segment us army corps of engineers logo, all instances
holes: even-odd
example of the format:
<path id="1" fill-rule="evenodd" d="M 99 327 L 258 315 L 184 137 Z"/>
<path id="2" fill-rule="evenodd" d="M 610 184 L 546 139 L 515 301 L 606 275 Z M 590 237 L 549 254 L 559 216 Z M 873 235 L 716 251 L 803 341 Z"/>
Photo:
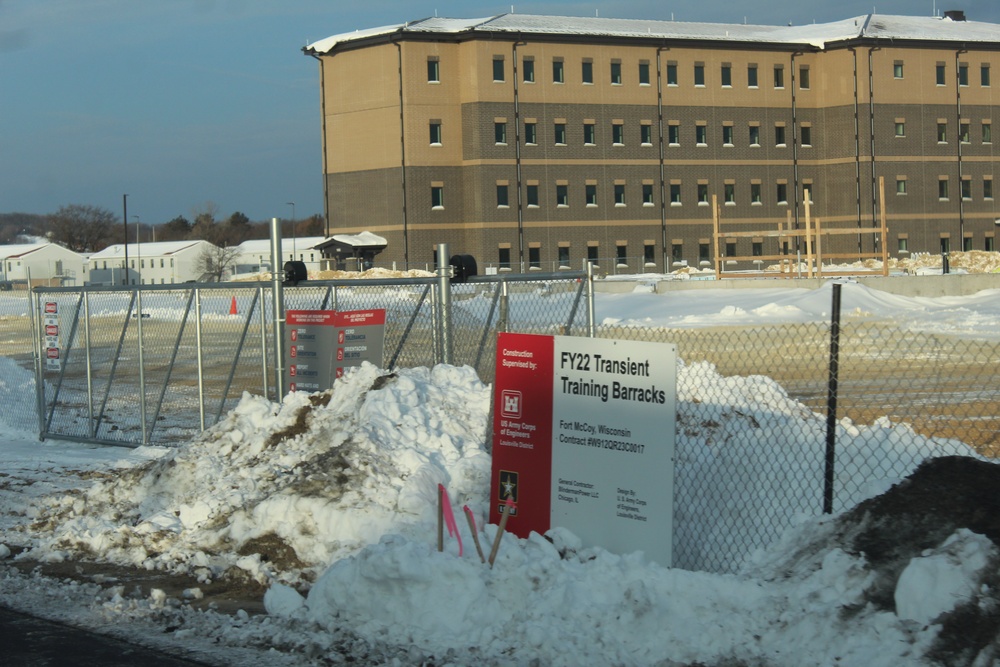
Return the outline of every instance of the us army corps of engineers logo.
<path id="1" fill-rule="evenodd" d="M 509 516 L 516 516 L 517 512 L 518 492 L 519 488 L 518 483 L 518 473 L 513 471 L 499 470 L 498 502 L 497 511 L 502 514 L 508 499 L 516 505 L 508 509 Z"/>

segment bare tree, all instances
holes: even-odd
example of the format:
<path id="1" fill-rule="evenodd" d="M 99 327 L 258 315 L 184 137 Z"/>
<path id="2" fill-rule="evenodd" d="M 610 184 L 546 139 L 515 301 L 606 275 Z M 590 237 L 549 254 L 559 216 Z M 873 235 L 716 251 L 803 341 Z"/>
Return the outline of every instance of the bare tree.
<path id="1" fill-rule="evenodd" d="M 204 248 L 196 260 L 196 269 L 202 277 L 207 277 L 210 281 L 221 282 L 235 265 L 240 253 L 238 246 L 216 246 L 212 245 Z"/>
<path id="2" fill-rule="evenodd" d="M 109 210 L 95 206 L 75 204 L 61 207 L 56 213 L 49 216 L 49 222 L 52 240 L 76 252 L 91 252 L 101 250 L 112 241 L 113 230 L 117 222 L 116 216 Z"/>

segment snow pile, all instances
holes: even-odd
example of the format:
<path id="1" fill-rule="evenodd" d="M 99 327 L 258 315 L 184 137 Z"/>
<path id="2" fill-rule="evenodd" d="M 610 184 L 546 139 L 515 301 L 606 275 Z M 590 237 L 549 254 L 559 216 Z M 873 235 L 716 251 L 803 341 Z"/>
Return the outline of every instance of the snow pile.
<path id="1" fill-rule="evenodd" d="M 387 532 L 418 533 L 435 521 L 437 484 L 445 483 L 460 503 L 480 499 L 489 482 L 490 460 L 482 445 L 489 393 L 471 369 L 445 366 L 386 374 L 368 364 L 340 381 L 332 391 L 317 394 L 291 393 L 280 406 L 247 394 L 226 419 L 188 444 L 151 463 L 94 483 L 83 495 L 54 497 L 35 514 L 33 553 L 50 561 L 99 553 L 104 559 L 151 569 L 193 572 L 207 582 L 235 565 L 262 582 L 275 577 L 296 579 L 312 566 L 323 566 L 378 540 Z M 288 562 L 264 561 L 258 551 L 261 541 L 288 555 Z"/>

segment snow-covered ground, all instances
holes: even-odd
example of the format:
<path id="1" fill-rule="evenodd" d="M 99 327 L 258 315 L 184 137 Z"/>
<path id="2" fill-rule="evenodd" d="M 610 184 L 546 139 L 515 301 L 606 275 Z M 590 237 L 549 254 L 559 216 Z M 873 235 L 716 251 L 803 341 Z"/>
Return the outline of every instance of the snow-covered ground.
<path id="1" fill-rule="evenodd" d="M 222 422 L 182 447 L 125 449 L 38 441 L 24 423 L 6 424 L 0 453 L 0 604 L 117 634 L 152 645 L 178 647 L 218 664 L 335 664 L 350 659 L 360 664 L 545 665 L 827 665 L 888 666 L 926 665 L 949 631 L 948 613 L 970 599 L 995 617 L 999 553 L 991 539 L 960 526 L 889 567 L 851 542 L 866 526 L 843 517 L 805 517 L 771 547 L 746 560 L 739 574 L 723 575 L 661 567 L 638 553 L 620 555 L 585 545 L 564 529 L 522 540 L 506 534 L 492 568 L 479 560 L 466 522 L 459 521 L 465 552 L 451 538 L 437 551 L 437 488 L 444 485 L 455 508 L 470 507 L 482 545 L 492 545 L 497 527 L 486 524 L 491 462 L 485 440 L 491 391 L 468 369 L 448 366 L 399 370 L 394 375 L 367 365 L 344 377 L 329 394 L 290 394 L 280 406 L 248 394 Z M 802 471 L 802 450 L 820 444 L 823 418 L 791 400 L 768 378 L 724 378 L 704 364 L 679 364 L 678 409 L 681 416 L 704 395 L 729 396 L 737 411 L 719 410 L 718 430 L 740 430 L 736 414 L 764 425 L 759 436 L 717 440 L 712 453 L 698 431 L 678 435 L 677 476 L 697 475 L 726 454 L 719 445 L 783 452 L 790 470 Z M 640 293 L 598 296 L 598 320 L 686 327 L 827 319 L 830 285 L 818 290 L 700 290 L 665 296 Z M 1000 289 L 941 299 L 895 297 L 847 283 L 843 309 L 859 317 L 874 313 L 911 328 L 994 337 L 1000 329 Z M 864 467 L 874 452 L 911 448 L 914 458 L 975 454 L 963 444 L 899 437 L 906 426 L 844 422 L 839 425 L 851 471 Z M 174 595 L 162 588 L 136 589 L 105 574 L 59 581 L 13 567 L 27 561 L 45 564 L 102 561 L 149 574 L 187 574 L 195 583 Z M 213 583 L 241 578 L 262 586 L 266 615 L 202 610 L 197 603 Z M 30 409 L 32 379 L 11 362 L 1 368 L 0 399 Z M 951 664 L 996 665 L 998 641 L 995 632 Z M 679 516 L 674 538 L 712 533 L 713 511 Z M 783 487 L 744 468 L 731 479 L 710 478 L 721 487 Z M 886 469 L 866 488 L 870 503 L 913 470 Z M 802 422 L 798 431 L 767 429 L 774 418 Z"/>

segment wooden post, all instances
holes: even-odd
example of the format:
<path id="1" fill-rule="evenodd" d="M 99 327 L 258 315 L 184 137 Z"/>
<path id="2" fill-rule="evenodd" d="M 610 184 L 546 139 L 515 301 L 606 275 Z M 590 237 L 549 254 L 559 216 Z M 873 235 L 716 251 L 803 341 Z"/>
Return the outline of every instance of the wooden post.
<path id="1" fill-rule="evenodd" d="M 815 223 L 816 245 L 817 273 L 818 276 L 822 277 L 822 245 L 821 222 L 820 218 L 816 218 Z"/>
<path id="2" fill-rule="evenodd" d="M 714 246 L 715 254 L 714 258 L 716 278 L 717 280 L 721 278 L 722 266 L 722 259 L 719 252 L 720 234 L 720 216 L 717 201 L 717 195 L 712 196 L 714 240 Z"/>
<path id="3" fill-rule="evenodd" d="M 812 237 L 810 199 L 810 189 L 804 189 L 804 198 L 806 233 L 806 253 L 807 277 L 813 277 L 813 246 Z"/>
<path id="4" fill-rule="evenodd" d="M 885 198 L 884 177 L 879 176 L 880 217 L 882 240 L 882 254 L 883 276 L 888 276 L 888 261 L 887 238 L 887 226 L 885 210 Z"/>
<path id="5" fill-rule="evenodd" d="M 438 530 L 438 551 L 442 553 L 444 539 L 443 535 L 444 531 L 443 502 L 443 489 L 441 485 L 438 486 L 438 510 L 437 514 L 438 524 L 437 526 Z"/>

